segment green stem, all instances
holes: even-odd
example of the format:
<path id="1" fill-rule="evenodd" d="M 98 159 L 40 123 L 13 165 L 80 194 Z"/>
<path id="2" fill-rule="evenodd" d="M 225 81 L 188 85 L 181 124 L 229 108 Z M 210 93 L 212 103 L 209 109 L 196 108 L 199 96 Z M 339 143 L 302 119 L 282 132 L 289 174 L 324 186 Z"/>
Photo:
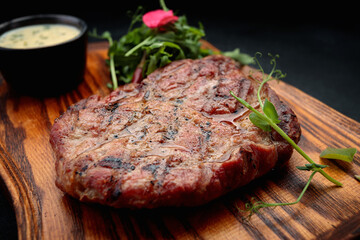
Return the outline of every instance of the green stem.
<path id="1" fill-rule="evenodd" d="M 118 81 L 116 75 L 114 60 L 114 55 L 112 52 L 109 57 L 110 59 L 110 67 L 111 77 L 113 85 L 113 90 L 117 89 L 118 87 Z"/>
<path id="2" fill-rule="evenodd" d="M 125 53 L 125 57 L 128 57 L 129 56 L 141 47 L 147 44 L 148 44 L 148 43 L 152 38 L 152 36 L 150 36 L 148 37 L 138 44 L 131 49 L 127 52 Z"/>
<path id="3" fill-rule="evenodd" d="M 261 109 L 265 108 L 264 107 L 263 103 L 261 99 L 260 93 L 262 88 L 265 83 L 271 80 L 271 77 L 269 77 L 264 81 L 262 81 L 258 89 L 257 94 L 258 100 L 260 104 Z"/>
<path id="4" fill-rule="evenodd" d="M 261 113 L 254 108 L 248 103 L 244 100 L 240 98 L 238 98 L 231 90 L 230 94 L 234 97 L 246 107 L 252 111 L 265 121 L 270 124 L 270 126 L 282 136 L 292 147 L 310 163 L 315 163 L 295 142 L 278 126 L 269 118 L 265 115 Z M 333 183 L 338 186 L 342 186 L 342 183 L 341 183 L 330 176 L 320 168 L 315 168 L 316 171 L 320 173 L 326 178 Z"/>
<path id="5" fill-rule="evenodd" d="M 265 207 L 274 207 L 278 206 L 293 205 L 299 203 L 303 196 L 310 184 L 314 176 L 317 172 L 318 171 L 313 171 L 309 178 L 309 179 L 307 183 L 303 189 L 301 193 L 295 202 L 283 203 L 262 203 L 258 205 L 256 205 L 252 208 L 255 208 L 255 210 Z"/>
<path id="6" fill-rule="evenodd" d="M 267 118 L 269 123 L 273 129 L 279 133 L 286 141 L 288 141 L 291 146 L 293 146 L 296 151 L 301 155 L 310 163 L 315 163 L 297 144 L 278 126 L 269 119 L 268 117 L 261 114 L 263 116 Z M 323 169 L 319 168 L 316 168 L 316 171 L 320 173 L 326 178 L 333 183 L 338 186 L 342 186 L 343 184 L 336 180 L 326 173 Z"/>
<path id="7" fill-rule="evenodd" d="M 273 61 L 273 67 L 271 71 L 268 75 L 266 79 L 265 78 L 264 76 L 265 76 L 264 70 L 260 67 L 260 69 L 262 72 L 262 79 L 265 79 L 265 80 L 262 81 L 259 87 L 257 93 L 258 101 L 260 104 L 262 110 L 264 107 L 263 103 L 261 99 L 260 92 L 261 94 L 261 90 L 264 84 L 271 80 L 272 80 L 272 76 L 276 68 L 276 61 Z M 258 66 L 260 66 L 259 62 L 257 60 Z"/>
<path id="8" fill-rule="evenodd" d="M 160 0 L 160 4 L 162 8 L 164 11 L 167 11 L 170 10 L 166 7 L 165 2 L 164 0 Z"/>

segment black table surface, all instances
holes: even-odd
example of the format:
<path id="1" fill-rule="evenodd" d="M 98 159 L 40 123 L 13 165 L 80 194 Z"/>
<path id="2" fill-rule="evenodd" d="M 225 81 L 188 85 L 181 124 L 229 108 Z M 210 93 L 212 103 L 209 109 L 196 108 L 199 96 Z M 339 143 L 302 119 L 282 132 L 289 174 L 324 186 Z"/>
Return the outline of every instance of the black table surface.
<path id="1" fill-rule="evenodd" d="M 203 25 L 206 33 L 205 39 L 221 50 L 226 51 L 238 48 L 243 52 L 253 56 L 256 52 L 276 54 L 280 56 L 277 62 L 277 67 L 287 74 L 285 81 L 356 121 L 360 121 L 360 102 L 358 96 L 360 89 L 360 27 L 356 23 L 356 6 L 339 4 L 333 6 L 329 4 L 315 6 L 310 2 L 297 2 L 292 5 L 269 2 L 267 4 L 261 3 L 253 3 L 233 5 L 237 2 L 227 0 L 210 2 L 206 1 L 184 1 L 167 1 L 167 6 L 175 11 L 176 15 L 186 15 L 190 25 L 197 26 L 200 21 Z M 104 31 L 110 31 L 115 40 L 127 32 L 131 19 L 127 13 L 128 9 L 134 11 L 138 5 L 142 5 L 146 11 L 161 8 L 157 1 L 143 1 L 125 2 L 104 2 L 102 6 L 94 5 L 78 8 L 69 5 L 50 2 L 46 5 L 24 6 L 20 10 L 12 5 L 0 8 L 0 22 L 27 15 L 45 13 L 57 13 L 75 15 L 85 20 L 90 30 L 95 29 L 100 33 Z M 17 233 L 15 216 L 5 188 L 0 188 L 0 239 L 17 239 Z M 265 69 L 270 69 L 270 63 L 263 56 Z M 90 37 L 89 42 L 99 41 Z"/>

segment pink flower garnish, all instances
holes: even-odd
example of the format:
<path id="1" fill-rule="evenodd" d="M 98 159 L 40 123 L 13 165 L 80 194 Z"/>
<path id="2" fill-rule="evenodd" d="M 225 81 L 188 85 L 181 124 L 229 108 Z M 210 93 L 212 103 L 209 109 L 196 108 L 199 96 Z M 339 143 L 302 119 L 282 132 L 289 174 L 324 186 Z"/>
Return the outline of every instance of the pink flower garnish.
<path id="1" fill-rule="evenodd" d="M 173 11 L 172 10 L 166 11 L 160 9 L 158 10 L 150 11 L 143 15 L 142 19 L 146 26 L 147 26 L 150 28 L 160 28 L 168 24 L 168 23 L 172 23 L 178 20 L 178 17 L 173 15 Z"/>

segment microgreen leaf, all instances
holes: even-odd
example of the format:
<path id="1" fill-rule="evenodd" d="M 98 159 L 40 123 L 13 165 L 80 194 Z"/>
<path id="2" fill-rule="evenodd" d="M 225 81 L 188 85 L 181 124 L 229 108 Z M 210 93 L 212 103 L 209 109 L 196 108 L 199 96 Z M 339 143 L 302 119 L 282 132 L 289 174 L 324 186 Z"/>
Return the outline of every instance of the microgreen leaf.
<path id="1" fill-rule="evenodd" d="M 232 51 L 226 51 L 221 53 L 225 56 L 226 56 L 230 57 L 239 62 L 245 65 L 253 64 L 254 62 L 254 58 L 249 55 L 244 53 L 240 53 L 240 52 L 239 48 L 237 48 Z"/>
<path id="2" fill-rule="evenodd" d="M 305 164 L 305 165 L 310 167 L 310 166 L 314 168 L 320 168 L 322 169 L 330 166 L 327 165 L 324 165 L 313 163 L 311 164 Z"/>
<path id="3" fill-rule="evenodd" d="M 328 165 L 324 165 L 313 163 L 309 164 L 305 164 L 305 166 L 296 166 L 296 168 L 300 170 L 311 171 L 319 171 L 319 169 L 322 169 L 328 167 Z"/>
<path id="4" fill-rule="evenodd" d="M 271 127 L 267 121 L 262 118 L 257 114 L 253 112 L 251 114 L 250 112 L 249 118 L 250 120 L 254 125 L 267 132 L 269 132 L 271 131 Z"/>
<path id="5" fill-rule="evenodd" d="M 359 182 L 360 180 L 360 175 L 356 175 L 354 176 Z"/>
<path id="6" fill-rule="evenodd" d="M 268 117 L 276 124 L 280 123 L 281 122 L 278 118 L 278 115 L 276 110 L 274 106 L 271 102 L 266 99 L 264 105 L 263 110 L 264 114 Z"/>
<path id="7" fill-rule="evenodd" d="M 332 159 L 340 160 L 348 162 L 352 162 L 353 160 L 353 158 L 357 150 L 354 148 L 328 148 L 321 152 L 320 156 L 321 158 Z"/>

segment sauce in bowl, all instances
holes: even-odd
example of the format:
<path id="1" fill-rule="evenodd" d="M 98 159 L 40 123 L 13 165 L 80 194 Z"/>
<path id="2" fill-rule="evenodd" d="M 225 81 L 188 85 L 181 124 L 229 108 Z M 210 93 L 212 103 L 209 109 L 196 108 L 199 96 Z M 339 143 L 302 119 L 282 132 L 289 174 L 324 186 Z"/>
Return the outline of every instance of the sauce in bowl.
<path id="1" fill-rule="evenodd" d="M 50 46 L 65 42 L 69 40 L 74 38 L 80 34 L 80 30 L 76 27 L 64 24 L 38 24 L 36 25 L 31 25 L 17 28 L 10 30 L 6 32 L 0 36 L 0 47 L 17 49 L 38 48 Z"/>

